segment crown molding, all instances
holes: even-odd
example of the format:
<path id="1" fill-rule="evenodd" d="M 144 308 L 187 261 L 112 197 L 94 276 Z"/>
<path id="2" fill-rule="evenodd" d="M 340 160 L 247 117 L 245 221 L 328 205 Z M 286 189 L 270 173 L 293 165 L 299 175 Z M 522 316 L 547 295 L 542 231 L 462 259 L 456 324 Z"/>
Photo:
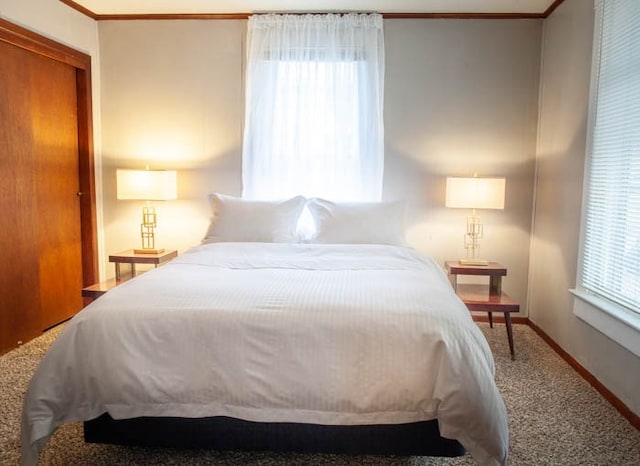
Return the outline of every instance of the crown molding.
<path id="1" fill-rule="evenodd" d="M 81 13 L 97 21 L 108 20 L 246 20 L 254 13 L 238 13 L 220 14 L 216 13 L 168 14 L 164 13 L 160 14 L 97 14 L 83 6 L 72 0 L 59 0 L 59 1 Z M 540 13 L 382 13 L 383 18 L 388 19 L 543 19 L 548 17 L 564 0 L 555 0 L 544 12 Z"/>
<path id="2" fill-rule="evenodd" d="M 98 20 L 98 15 L 93 12 L 85 7 L 79 4 L 72 0 L 59 0 L 59 1 L 81 13 L 95 20 Z"/>
<path id="3" fill-rule="evenodd" d="M 555 0 L 547 9 L 543 14 L 543 17 L 546 18 L 561 4 L 565 1 L 563 0 Z"/>

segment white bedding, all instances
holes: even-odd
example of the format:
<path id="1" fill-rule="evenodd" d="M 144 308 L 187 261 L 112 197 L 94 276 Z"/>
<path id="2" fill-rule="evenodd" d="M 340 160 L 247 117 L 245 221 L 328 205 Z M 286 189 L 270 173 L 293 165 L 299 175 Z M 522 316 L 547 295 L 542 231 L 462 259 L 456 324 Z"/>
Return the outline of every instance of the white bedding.
<path id="1" fill-rule="evenodd" d="M 382 245 L 357 245 L 246 243 L 221 243 L 198 246 L 163 266 L 120 285 L 84 309 L 67 324 L 39 366 L 25 396 L 22 432 L 22 464 L 35 464 L 40 449 L 57 426 L 64 422 L 92 419 L 108 411 L 114 419 L 142 416 L 194 417 L 225 416 L 260 422 L 299 422 L 325 424 L 392 424 L 438 419 L 442 437 L 457 439 L 481 465 L 505 464 L 508 446 L 506 409 L 493 381 L 494 367 L 490 349 L 438 265 L 408 248 Z"/>

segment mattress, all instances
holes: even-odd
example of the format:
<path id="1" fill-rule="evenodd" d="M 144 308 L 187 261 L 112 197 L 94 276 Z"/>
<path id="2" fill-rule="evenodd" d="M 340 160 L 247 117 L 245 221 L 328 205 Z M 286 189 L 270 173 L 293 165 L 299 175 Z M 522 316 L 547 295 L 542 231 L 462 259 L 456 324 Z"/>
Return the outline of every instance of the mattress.
<path id="1" fill-rule="evenodd" d="M 108 412 L 115 420 L 145 416 L 196 418 L 222 416 L 257 422 L 296 422 L 329 425 L 399 424 L 437 419 L 442 437 L 458 440 L 480 464 L 496 465 L 505 463 L 509 446 L 506 409 L 494 381 L 494 363 L 486 340 L 451 287 L 441 267 L 408 247 L 377 245 L 286 244 L 270 243 L 215 243 L 195 247 L 165 265 L 123 283 L 78 313 L 64 328 L 34 374 L 25 397 L 22 430 L 22 464 L 36 464 L 38 453 L 56 427 L 64 422 L 89 420 Z"/>

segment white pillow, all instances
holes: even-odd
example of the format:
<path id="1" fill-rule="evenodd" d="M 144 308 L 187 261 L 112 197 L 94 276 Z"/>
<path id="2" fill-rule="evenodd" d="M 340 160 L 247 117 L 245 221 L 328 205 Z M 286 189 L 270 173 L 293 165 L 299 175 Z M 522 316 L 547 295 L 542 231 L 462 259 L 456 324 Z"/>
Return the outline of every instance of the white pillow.
<path id="1" fill-rule="evenodd" d="M 212 205 L 213 215 L 210 226 L 202 242 L 206 243 L 217 242 L 297 242 L 298 238 L 296 233 L 298 220 L 306 201 L 304 197 L 299 196 L 283 201 L 253 201 L 215 193 L 209 196 Z"/>
<path id="2" fill-rule="evenodd" d="M 313 218 L 316 232 L 310 242 L 323 243 L 350 243 L 373 244 L 405 245 L 404 203 L 399 201 L 388 202 L 354 203 L 334 203 L 323 199 L 313 198 L 307 201 L 307 206 Z"/>

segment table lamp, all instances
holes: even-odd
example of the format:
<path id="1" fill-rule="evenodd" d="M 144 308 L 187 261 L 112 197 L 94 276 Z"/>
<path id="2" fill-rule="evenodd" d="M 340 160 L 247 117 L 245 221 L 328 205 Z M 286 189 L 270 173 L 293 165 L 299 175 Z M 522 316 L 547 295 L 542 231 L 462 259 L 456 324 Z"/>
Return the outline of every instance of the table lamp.
<path id="1" fill-rule="evenodd" d="M 172 200 L 177 199 L 177 172 L 168 170 L 150 170 L 144 170 L 117 169 L 117 200 L 142 200 L 146 201 L 142 214 L 142 222 L 140 226 L 142 245 L 141 249 L 134 249 L 134 253 L 141 254 L 158 254 L 165 251 L 155 247 L 155 228 L 157 224 L 157 215 L 154 207 L 150 205 L 150 201 L 157 200 Z"/>
<path id="2" fill-rule="evenodd" d="M 464 238 L 464 244 L 467 254 L 466 259 L 460 259 L 460 264 L 467 265 L 488 265 L 488 261 L 479 258 L 479 241 L 483 236 L 483 226 L 480 222 L 480 218 L 476 213 L 476 209 L 504 209 L 505 186 L 506 178 L 491 177 L 479 177 L 475 176 L 470 178 L 460 177 L 447 177 L 446 186 L 446 206 L 450 208 L 463 208 L 472 209 L 472 215 L 467 218 L 467 226 Z"/>

